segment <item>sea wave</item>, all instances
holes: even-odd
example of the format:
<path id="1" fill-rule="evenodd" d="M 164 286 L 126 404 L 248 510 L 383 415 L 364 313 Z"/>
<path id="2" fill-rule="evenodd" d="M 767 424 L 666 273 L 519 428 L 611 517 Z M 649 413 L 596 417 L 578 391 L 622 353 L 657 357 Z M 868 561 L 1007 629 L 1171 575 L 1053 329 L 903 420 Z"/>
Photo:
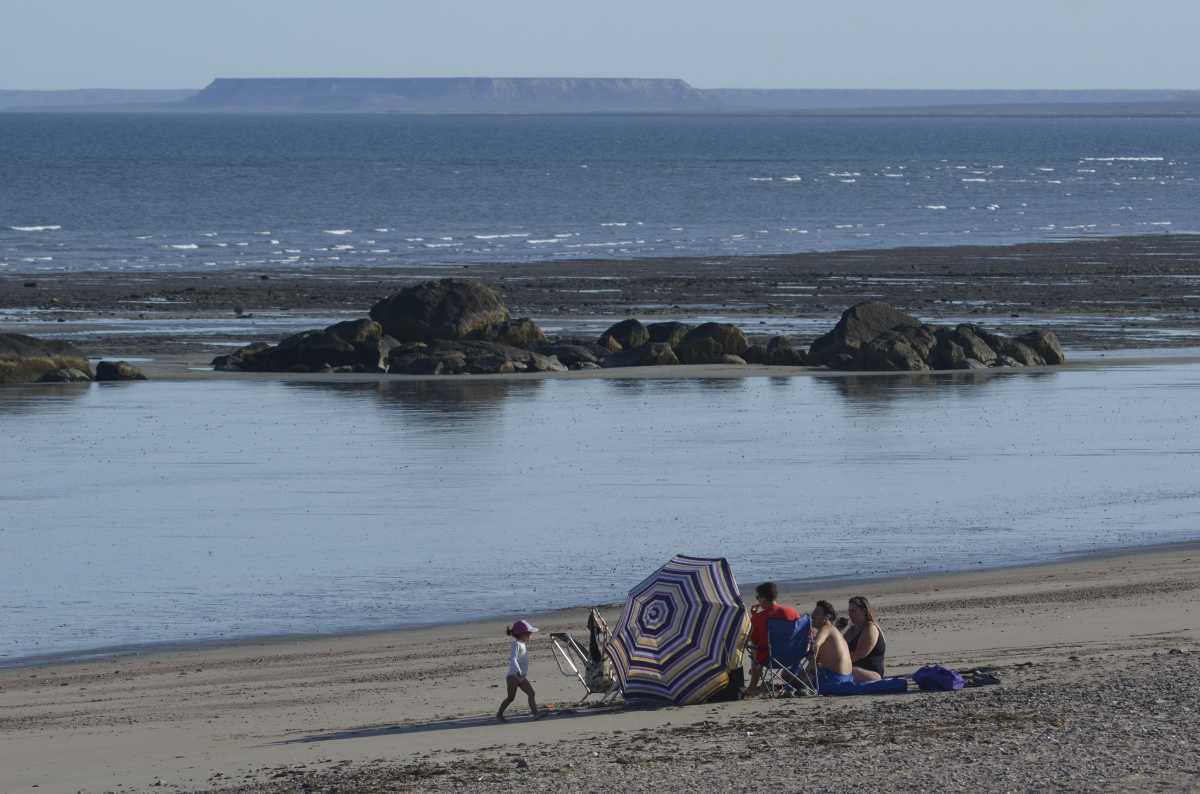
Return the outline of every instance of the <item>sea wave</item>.
<path id="1" fill-rule="evenodd" d="M 199 248 L 198 244 L 192 243 L 185 244 L 173 244 L 168 247 L 178 250 L 195 250 Z"/>
<path id="2" fill-rule="evenodd" d="M 931 210 L 946 210 L 948 206 L 944 205 L 935 205 L 932 204 L 928 205 L 925 204 L 923 208 Z"/>
<path id="3" fill-rule="evenodd" d="M 324 233 L 337 236 L 341 236 L 350 234 L 354 231 L 351 229 L 332 229 L 328 230 L 324 230 Z"/>
<path id="4" fill-rule="evenodd" d="M 1165 158 L 1161 156 L 1106 156 L 1104 157 L 1085 157 L 1080 159 L 1086 162 L 1162 162 Z"/>
<path id="5" fill-rule="evenodd" d="M 54 231 L 63 229 L 61 225 L 35 225 L 33 226 L 10 226 L 9 228 L 14 231 L 25 232 L 31 232 Z"/>

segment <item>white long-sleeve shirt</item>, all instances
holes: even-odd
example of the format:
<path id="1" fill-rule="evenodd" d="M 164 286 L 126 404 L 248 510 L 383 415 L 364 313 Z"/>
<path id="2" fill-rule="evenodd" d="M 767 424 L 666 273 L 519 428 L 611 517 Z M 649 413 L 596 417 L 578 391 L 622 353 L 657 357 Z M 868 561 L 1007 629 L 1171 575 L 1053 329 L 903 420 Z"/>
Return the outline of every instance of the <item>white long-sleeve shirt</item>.
<path id="1" fill-rule="evenodd" d="M 527 677 L 528 669 L 528 651 L 525 643 L 513 638 L 512 644 L 509 670 L 507 675 L 523 679 Z"/>

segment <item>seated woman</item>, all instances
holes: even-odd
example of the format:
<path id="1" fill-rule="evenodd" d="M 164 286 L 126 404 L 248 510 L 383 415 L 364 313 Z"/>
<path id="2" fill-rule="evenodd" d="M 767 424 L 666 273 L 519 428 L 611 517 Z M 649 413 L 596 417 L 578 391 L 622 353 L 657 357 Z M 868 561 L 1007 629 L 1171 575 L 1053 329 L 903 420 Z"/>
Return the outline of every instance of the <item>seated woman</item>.
<path id="1" fill-rule="evenodd" d="M 844 630 L 844 636 L 849 649 L 853 666 L 852 674 L 856 683 L 864 683 L 881 680 L 885 674 L 886 638 L 877 623 L 876 618 L 867 598 L 859 595 L 848 599 L 849 624 Z"/>

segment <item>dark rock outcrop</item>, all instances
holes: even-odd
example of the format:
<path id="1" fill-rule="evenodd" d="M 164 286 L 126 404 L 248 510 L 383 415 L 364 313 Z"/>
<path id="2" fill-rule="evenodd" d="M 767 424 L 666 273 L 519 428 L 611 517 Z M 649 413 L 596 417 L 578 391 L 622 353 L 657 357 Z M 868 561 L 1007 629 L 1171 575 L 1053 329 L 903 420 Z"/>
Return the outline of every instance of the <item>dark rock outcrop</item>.
<path id="1" fill-rule="evenodd" d="M 723 356 L 730 355 L 739 356 L 747 350 L 749 343 L 744 333 L 736 325 L 717 323 L 705 323 L 690 331 L 675 347 L 675 352 L 681 363 L 688 364 L 709 364 L 722 363 Z"/>
<path id="2" fill-rule="evenodd" d="M 1056 335 L 1052 331 L 1036 330 L 1019 336 L 1016 341 L 1026 345 L 1034 351 L 1049 365 L 1060 365 L 1066 363 L 1066 356 Z"/>
<path id="3" fill-rule="evenodd" d="M 790 339 L 782 336 L 770 337 L 766 345 L 767 364 L 778 366 L 802 366 L 807 364 L 807 357 L 803 351 L 797 350 L 793 347 Z"/>
<path id="4" fill-rule="evenodd" d="M 636 348 L 611 354 L 603 359 L 602 366 L 606 368 L 641 366 L 666 366 L 680 364 L 679 360 L 671 346 L 665 343 L 649 343 Z"/>
<path id="5" fill-rule="evenodd" d="M 437 340 L 430 344 L 418 343 L 401 344 L 391 352 L 388 371 L 401 374 L 503 374 L 521 372 L 562 372 L 568 369 L 554 354 L 548 356 L 496 342 L 477 340 Z"/>
<path id="6" fill-rule="evenodd" d="M 45 382 L 64 382 L 66 371 L 72 371 L 71 377 L 77 379 L 76 372 L 86 375 L 85 380 L 91 380 L 91 367 L 85 355 L 70 343 L 59 340 L 41 339 L 22 334 L 0 333 L 0 384 L 41 382 L 48 373 L 56 372 L 55 380 Z"/>
<path id="7" fill-rule="evenodd" d="M 821 361 L 831 368 L 866 371 L 911 371 L 984 369 L 992 367 L 1023 367 L 1065 362 L 1065 355 L 1053 332 L 1036 331 L 1025 334 L 1015 339 L 991 332 L 972 324 L 962 324 L 952 327 L 926 325 L 883 304 L 857 304 L 844 313 L 836 328 L 812 345 L 818 352 L 814 357 L 810 349 L 810 362 Z M 889 323 L 894 323 L 865 342 L 861 339 L 874 328 Z"/>
<path id="8" fill-rule="evenodd" d="M 572 369 L 579 368 L 584 364 L 598 365 L 600 358 L 595 351 L 586 345 L 566 343 L 560 343 L 545 348 L 545 354 L 556 356 L 563 364 Z"/>
<path id="9" fill-rule="evenodd" d="M 653 343 L 663 343 L 674 347 L 679 344 L 688 333 L 695 327 L 681 322 L 670 321 L 653 323 L 646 326 L 649 336 L 649 341 Z"/>
<path id="10" fill-rule="evenodd" d="M 547 340 L 543 330 L 530 318 L 520 318 L 506 321 L 498 326 L 490 336 L 490 340 L 515 347 L 527 349 L 537 349 L 546 344 Z"/>
<path id="11" fill-rule="evenodd" d="M 769 363 L 769 354 L 765 345 L 759 344 L 751 344 L 741 356 L 748 364 L 764 365 Z"/>
<path id="12" fill-rule="evenodd" d="M 406 288 L 376 303 L 370 310 L 370 317 L 382 326 L 383 332 L 402 342 L 429 342 L 435 340 L 459 340 L 485 337 L 510 319 L 507 309 L 495 291 L 479 282 L 448 278 L 435 281 L 423 282 Z"/>
<path id="13" fill-rule="evenodd" d="M 316 372 L 333 370 L 365 372 L 378 372 L 385 371 L 387 357 L 397 342 L 384 334 L 379 323 L 367 319 L 341 322 L 326 328 L 306 331 L 287 337 L 275 346 L 258 344 L 245 347 L 232 354 L 215 358 L 212 363 L 215 369 L 228 370 L 289 372 Z"/>
<path id="14" fill-rule="evenodd" d="M 937 341 L 934 329 L 928 326 L 905 327 L 901 326 L 884 332 L 860 347 L 856 355 L 853 368 L 866 371 L 926 371 L 930 369 L 927 360 Z"/>
<path id="15" fill-rule="evenodd" d="M 93 379 L 86 371 L 76 368 L 58 368 L 46 371 L 39 377 L 37 382 L 48 383 L 60 383 L 89 382 Z"/>
<path id="16" fill-rule="evenodd" d="M 210 364 L 216 371 L 265 371 L 262 367 L 258 366 L 254 360 L 259 354 L 273 347 L 266 343 L 259 342 L 244 346 L 233 353 L 215 357 Z"/>
<path id="17" fill-rule="evenodd" d="M 881 302 L 870 301 L 857 304 L 844 312 L 835 327 L 831 331 L 815 340 L 810 346 L 807 357 L 810 364 L 827 366 L 837 369 L 852 368 L 860 348 L 884 332 L 900 327 L 915 327 L 921 325 L 915 318 Z"/>
<path id="18" fill-rule="evenodd" d="M 124 361 L 112 361 L 104 360 L 97 364 L 95 370 L 95 381 L 126 381 L 147 380 L 146 376 L 137 368 Z"/>
<path id="19" fill-rule="evenodd" d="M 629 350 L 640 347 L 651 341 L 649 333 L 645 325 L 635 319 L 627 319 L 613 325 L 602 334 L 598 343 L 616 352 L 620 350 Z M 614 340 L 619 347 L 614 348 L 610 345 Z"/>

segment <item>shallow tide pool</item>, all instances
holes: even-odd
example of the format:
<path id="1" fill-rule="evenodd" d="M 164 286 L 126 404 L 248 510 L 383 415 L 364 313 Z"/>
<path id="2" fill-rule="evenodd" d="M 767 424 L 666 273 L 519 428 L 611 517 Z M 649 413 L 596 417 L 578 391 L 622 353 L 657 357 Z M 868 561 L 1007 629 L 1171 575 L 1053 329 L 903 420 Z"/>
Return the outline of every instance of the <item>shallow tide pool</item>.
<path id="1" fill-rule="evenodd" d="M 863 577 L 1043 560 L 1075 551 L 1200 537 L 1200 364 L 1170 364 L 984 376 L 815 376 L 705 380 L 501 380 L 359 383 L 224 381 L 0 388 L 0 660 L 144 643 L 216 640 L 263 634 L 325 632 L 421 624 L 620 599 L 624 591 L 674 552 L 728 556 L 740 580 Z"/>

